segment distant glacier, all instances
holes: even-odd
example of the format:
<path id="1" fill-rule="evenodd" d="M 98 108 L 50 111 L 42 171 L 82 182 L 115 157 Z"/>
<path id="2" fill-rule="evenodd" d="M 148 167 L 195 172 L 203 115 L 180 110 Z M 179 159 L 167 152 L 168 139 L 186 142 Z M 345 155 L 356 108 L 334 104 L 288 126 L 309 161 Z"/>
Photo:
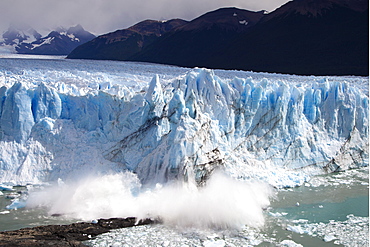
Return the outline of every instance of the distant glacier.
<path id="1" fill-rule="evenodd" d="M 11 59 L 1 58 L 0 63 L 0 182 L 18 184 L 47 182 L 72 179 L 83 174 L 107 174 L 126 170 L 134 172 L 143 184 L 164 183 L 176 179 L 193 180 L 199 184 L 204 183 L 214 170 L 222 170 L 236 178 L 245 179 L 261 179 L 276 187 L 294 186 L 302 184 L 312 175 L 349 169 L 368 165 L 369 127 L 369 116 L 368 77 L 322 77 L 270 74 L 235 71 L 210 70 L 202 68 L 187 69 L 178 67 L 126 62 L 100 61 Z"/>

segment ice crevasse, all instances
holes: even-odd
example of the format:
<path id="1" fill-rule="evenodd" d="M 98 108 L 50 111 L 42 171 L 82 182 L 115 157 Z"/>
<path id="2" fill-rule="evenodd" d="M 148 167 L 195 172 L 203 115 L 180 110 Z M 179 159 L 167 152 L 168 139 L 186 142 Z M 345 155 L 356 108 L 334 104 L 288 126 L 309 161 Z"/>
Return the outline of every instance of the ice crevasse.
<path id="1" fill-rule="evenodd" d="M 234 177 L 243 179 L 254 178 L 265 180 L 276 187 L 300 185 L 310 175 L 359 167 L 368 165 L 368 119 L 369 97 L 349 83 L 324 80 L 303 84 L 289 84 L 283 81 L 273 81 L 266 79 L 255 81 L 251 78 L 219 79 L 211 69 L 193 69 L 169 83 L 161 83 L 159 76 L 154 76 L 146 89 L 139 92 L 122 92 L 117 96 L 101 89 L 82 95 L 66 92 L 62 88 L 42 82 L 32 86 L 19 81 L 0 88 L 0 182 L 35 183 L 66 179 L 92 172 L 99 173 L 128 170 L 136 173 L 142 183 L 161 183 L 176 179 L 193 179 L 201 185 L 215 169 L 221 169 Z"/>

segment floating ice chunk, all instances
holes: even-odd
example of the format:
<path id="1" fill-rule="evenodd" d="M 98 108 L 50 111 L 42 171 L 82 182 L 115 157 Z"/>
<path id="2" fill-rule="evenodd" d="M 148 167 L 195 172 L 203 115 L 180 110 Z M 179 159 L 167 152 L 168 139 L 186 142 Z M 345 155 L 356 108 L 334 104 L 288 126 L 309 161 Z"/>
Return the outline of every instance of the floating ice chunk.
<path id="1" fill-rule="evenodd" d="M 292 220 L 293 223 L 306 223 L 309 221 L 306 219 L 298 219 L 296 220 Z"/>
<path id="2" fill-rule="evenodd" d="M 299 225 L 294 226 L 290 225 L 287 225 L 287 230 L 290 231 L 300 234 L 309 234 L 309 230 L 308 232 L 307 229 L 305 229 Z"/>
<path id="3" fill-rule="evenodd" d="M 10 193 L 6 195 L 5 198 L 8 199 L 15 199 L 19 197 L 21 195 L 17 193 Z"/>
<path id="4" fill-rule="evenodd" d="M 270 215 L 274 217 L 281 217 L 286 215 L 289 214 L 285 212 L 279 213 L 281 212 L 272 213 L 274 212 L 269 212 Z"/>
<path id="5" fill-rule="evenodd" d="M 353 215 L 348 215 L 346 221 L 338 221 L 330 220 L 329 223 L 325 223 L 321 222 L 317 223 L 312 223 L 302 222 L 302 224 L 295 226 L 290 226 L 289 229 L 295 232 L 302 234 L 307 234 L 311 236 L 317 236 L 327 242 L 333 241 L 334 239 L 334 244 L 341 244 L 345 246 L 369 246 L 369 217 L 357 217 Z"/>
<path id="6" fill-rule="evenodd" d="M 279 246 L 284 247 L 303 247 L 303 245 L 295 243 L 293 240 L 283 240 L 280 244 Z"/>
<path id="7" fill-rule="evenodd" d="M 222 247 L 226 246 L 226 242 L 223 240 L 207 240 L 203 242 L 204 247 Z"/>
<path id="8" fill-rule="evenodd" d="M 0 184 L 0 191 L 14 191 L 13 186 L 6 185 L 2 184 Z"/>
<path id="9" fill-rule="evenodd" d="M 18 198 L 14 200 L 10 205 L 6 206 L 6 209 L 12 210 L 16 210 L 20 208 L 24 208 L 26 205 L 26 201 L 22 199 L 21 199 Z"/>
<path id="10" fill-rule="evenodd" d="M 326 242 L 329 242 L 334 240 L 338 238 L 333 235 L 335 234 L 328 234 L 326 235 L 325 235 L 323 240 Z"/>

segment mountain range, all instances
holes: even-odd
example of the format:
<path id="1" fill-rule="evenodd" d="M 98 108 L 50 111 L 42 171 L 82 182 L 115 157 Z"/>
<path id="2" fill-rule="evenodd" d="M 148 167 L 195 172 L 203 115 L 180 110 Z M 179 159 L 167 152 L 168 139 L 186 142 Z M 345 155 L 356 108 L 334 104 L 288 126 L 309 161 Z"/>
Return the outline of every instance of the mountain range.
<path id="1" fill-rule="evenodd" d="M 256 12 L 234 8 L 224 8 L 209 12 L 191 21 L 175 19 L 164 22 L 148 20 L 139 23 L 129 28 L 102 35 L 74 49 L 66 58 L 119 60 L 149 62 L 175 65 L 187 67 L 204 67 L 222 69 L 253 70 L 254 71 L 314 75 L 369 75 L 369 16 L 367 0 L 292 0 L 269 14 L 264 11 Z"/>
<path id="2" fill-rule="evenodd" d="M 2 34 L 3 41 L 0 42 L 0 46 L 4 46 L 13 49 L 16 53 L 21 54 L 53 55 L 67 55 L 78 46 L 95 38 L 96 36 L 87 31 L 80 25 L 73 26 L 67 29 L 60 27 L 53 31 L 49 32 L 46 36 L 42 37 L 42 35 L 30 26 L 22 24 L 15 25 L 11 24 L 7 31 Z"/>
<path id="3" fill-rule="evenodd" d="M 117 60 L 125 60 L 129 58 L 142 50 L 142 49 L 156 40 L 164 34 L 173 29 L 188 22 L 180 19 L 175 19 L 170 21 L 162 22 L 164 21 L 146 20 L 141 22 L 129 28 L 102 35 L 78 47 L 69 54 L 68 58 L 98 59 Z"/>

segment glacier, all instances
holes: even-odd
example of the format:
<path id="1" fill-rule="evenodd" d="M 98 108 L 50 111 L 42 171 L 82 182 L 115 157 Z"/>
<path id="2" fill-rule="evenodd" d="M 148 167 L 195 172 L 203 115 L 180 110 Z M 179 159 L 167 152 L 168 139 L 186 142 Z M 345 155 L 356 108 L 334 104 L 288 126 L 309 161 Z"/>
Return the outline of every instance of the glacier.
<path id="1" fill-rule="evenodd" d="M 368 166 L 369 127 L 368 114 L 369 105 L 368 77 L 323 77 L 284 75 L 235 71 L 210 70 L 203 68 L 188 69 L 170 66 L 124 62 L 51 59 L 43 60 L 0 58 L 0 183 L 31 184 L 73 179 L 90 174 L 108 174 L 116 172 L 129 171 L 135 173 L 142 184 L 151 185 L 175 180 L 194 181 L 200 185 L 204 184 L 214 170 L 221 170 L 238 179 L 256 179 L 265 181 L 276 187 L 287 187 L 301 185 L 312 175 Z"/>

